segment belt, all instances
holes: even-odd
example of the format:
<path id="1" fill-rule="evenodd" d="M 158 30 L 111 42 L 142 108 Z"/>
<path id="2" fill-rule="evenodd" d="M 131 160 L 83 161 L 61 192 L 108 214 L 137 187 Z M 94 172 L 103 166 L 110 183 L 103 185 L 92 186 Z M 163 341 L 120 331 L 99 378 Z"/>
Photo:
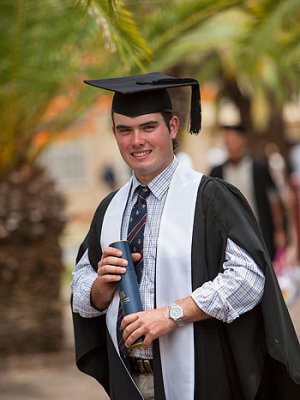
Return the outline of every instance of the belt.
<path id="1" fill-rule="evenodd" d="M 132 373 L 139 374 L 153 373 L 153 360 L 151 359 L 142 359 L 138 358 L 128 357 L 128 359 L 130 367 Z"/>

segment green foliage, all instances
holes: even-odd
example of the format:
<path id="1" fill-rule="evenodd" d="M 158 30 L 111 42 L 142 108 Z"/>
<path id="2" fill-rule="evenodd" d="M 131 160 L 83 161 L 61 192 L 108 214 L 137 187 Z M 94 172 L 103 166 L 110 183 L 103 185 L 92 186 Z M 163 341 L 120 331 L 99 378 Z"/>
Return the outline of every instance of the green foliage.
<path id="1" fill-rule="evenodd" d="M 115 0 L 14 0 L 3 0 L 0 4 L 0 19 L 2 35 L 0 43 L 0 150 L 0 178 L 9 171 L 23 164 L 33 163 L 44 146 L 37 148 L 33 145 L 37 133 L 43 131 L 51 137 L 80 114 L 100 92 L 91 90 L 85 90 L 82 81 L 85 77 L 97 78 L 150 71 L 180 71 L 183 75 L 192 74 L 203 82 L 210 80 L 217 81 L 221 90 L 223 81 L 234 81 L 244 95 L 252 99 L 254 120 L 260 120 L 267 116 L 274 100 L 280 107 L 295 92 L 299 91 L 300 81 L 300 24 L 300 0 L 195 0 L 156 0 L 150 3 L 140 0 L 123 2 Z M 60 107 L 54 102 L 61 99 Z"/>
<path id="2" fill-rule="evenodd" d="M 0 148 L 1 152 L 0 163 L 0 177 L 21 166 L 34 163 L 38 154 L 61 129 L 72 122 L 91 102 L 100 92 L 86 89 L 82 83 L 83 79 L 94 76 L 98 78 L 112 76 L 135 64 L 142 68 L 142 59 L 149 60 L 150 53 L 139 33 L 130 15 L 119 3 L 117 9 L 114 1 L 36 0 L 3 0 L 0 4 L 0 22 L 2 30 L 0 45 Z M 42 145 L 36 146 L 36 134 L 44 131 L 46 139 Z M 118 53 L 113 54 L 112 45 Z M 123 63 L 119 62 L 120 55 Z M 111 46 L 107 50 L 108 42 Z"/>
<path id="3" fill-rule="evenodd" d="M 131 13 L 123 7 L 122 1 L 92 0 L 83 0 L 82 3 L 86 3 L 86 6 L 89 12 L 101 27 L 104 35 L 106 45 L 111 51 L 116 53 L 127 70 L 128 72 L 132 67 L 136 67 L 141 70 L 145 71 L 144 63 L 151 61 L 151 52 L 139 31 Z"/>
<path id="4" fill-rule="evenodd" d="M 174 0 L 170 2 L 162 1 L 155 2 L 153 6 L 145 11 L 145 6 L 140 6 L 140 13 L 135 13 L 137 20 L 141 20 L 140 26 L 143 34 L 153 51 L 153 60 L 148 66 L 149 70 L 175 70 L 187 74 L 193 73 L 202 83 L 208 80 L 217 81 L 221 90 L 225 80 L 234 81 L 244 95 L 253 100 L 253 119 L 261 126 L 265 125 L 275 101 L 279 108 L 292 96 L 293 92 L 299 91 L 300 83 L 300 54 L 299 50 L 300 36 L 300 2 L 296 0 L 287 0 L 283 1 L 267 0 L 223 1 L 222 0 L 184 1 Z"/>
<path id="5" fill-rule="evenodd" d="M 3 33 L 0 48 L 1 59 L 0 74 L 0 125 L 1 133 L 0 146 L 1 150 L 0 175 L 17 165 L 28 162 L 29 153 L 34 135 L 42 127 L 44 114 L 50 103 L 56 96 L 69 93 L 76 88 L 71 86 L 75 81 L 78 87 L 78 75 L 83 68 L 82 63 L 86 45 L 93 39 L 96 32 L 96 27 L 92 19 L 84 18 L 81 10 L 75 8 L 72 1 L 66 1 L 62 2 L 54 0 L 46 3 L 40 0 L 36 1 L 20 0 L 13 2 L 6 0 L 0 3 L 0 21 Z"/>

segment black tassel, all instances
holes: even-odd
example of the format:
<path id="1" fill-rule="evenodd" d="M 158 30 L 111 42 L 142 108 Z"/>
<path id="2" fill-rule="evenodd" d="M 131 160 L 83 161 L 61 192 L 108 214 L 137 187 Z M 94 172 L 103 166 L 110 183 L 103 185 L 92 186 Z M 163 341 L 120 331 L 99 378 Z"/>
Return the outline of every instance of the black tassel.
<path id="1" fill-rule="evenodd" d="M 200 84 L 196 83 L 192 85 L 191 105 L 190 116 L 190 133 L 192 134 L 196 134 L 196 135 L 200 132 L 201 128 L 201 105 L 200 90 L 199 85 Z"/>

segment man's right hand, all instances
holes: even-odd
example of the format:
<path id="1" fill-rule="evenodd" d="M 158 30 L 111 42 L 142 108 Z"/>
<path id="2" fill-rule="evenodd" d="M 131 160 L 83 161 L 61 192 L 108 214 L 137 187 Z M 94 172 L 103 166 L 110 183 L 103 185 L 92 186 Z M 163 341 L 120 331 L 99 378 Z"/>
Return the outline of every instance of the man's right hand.
<path id="1" fill-rule="evenodd" d="M 118 249 L 110 247 L 107 247 L 103 252 L 101 259 L 98 264 L 98 278 L 94 282 L 92 286 L 91 293 L 91 303 L 96 309 L 103 310 L 107 308 L 110 302 L 117 287 L 118 283 L 121 279 L 121 275 L 126 272 L 127 261 L 121 258 L 123 253 Z M 138 262 L 141 257 L 140 253 L 133 253 L 132 256 L 134 262 Z"/>

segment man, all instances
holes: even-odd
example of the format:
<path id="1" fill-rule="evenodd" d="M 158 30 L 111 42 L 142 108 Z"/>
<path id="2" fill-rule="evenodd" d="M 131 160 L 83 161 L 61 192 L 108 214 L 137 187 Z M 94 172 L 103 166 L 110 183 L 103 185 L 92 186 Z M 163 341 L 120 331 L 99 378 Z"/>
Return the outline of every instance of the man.
<path id="1" fill-rule="evenodd" d="M 221 181 L 206 177 L 177 161 L 173 153 L 173 143 L 179 130 L 179 120 L 172 112 L 172 104 L 167 88 L 192 85 L 191 131 L 195 133 L 200 129 L 199 88 L 197 80 L 181 79 L 153 73 L 147 75 L 87 82 L 94 86 L 115 91 L 112 106 L 113 132 L 122 157 L 133 170 L 133 176 L 119 191 L 111 194 L 101 202 L 94 216 L 89 233 L 80 248 L 72 282 L 73 296 L 72 301 L 77 363 L 80 370 L 96 378 L 104 387 L 113 399 L 128 400 L 142 399 L 171 400 L 294 399 L 299 395 L 300 371 L 299 344 L 279 289 L 259 230 L 250 208 L 235 188 Z M 142 251 L 131 254 L 137 270 L 142 262 L 142 273 L 139 286 L 144 311 L 125 316 L 121 323 L 122 337 L 119 342 L 118 332 L 119 297 L 117 286 L 126 270 L 127 263 L 120 251 L 109 246 L 113 241 L 129 239 L 132 213 L 139 200 L 147 210 Z M 143 348 L 130 350 L 131 345 L 142 336 Z M 148 193 L 144 199 L 141 189 Z M 124 351 L 122 339 L 128 351 Z"/>
<path id="2" fill-rule="evenodd" d="M 282 203 L 278 191 L 267 166 L 251 157 L 248 150 L 248 140 L 247 133 L 242 125 L 229 125 L 222 127 L 225 148 L 227 149 L 228 155 L 228 160 L 224 163 L 213 168 L 210 174 L 211 176 L 221 178 L 237 187 L 246 198 L 252 209 L 260 225 L 269 254 L 273 261 L 276 248 L 280 248 L 285 247 L 286 243 L 285 226 L 285 218 Z"/>

